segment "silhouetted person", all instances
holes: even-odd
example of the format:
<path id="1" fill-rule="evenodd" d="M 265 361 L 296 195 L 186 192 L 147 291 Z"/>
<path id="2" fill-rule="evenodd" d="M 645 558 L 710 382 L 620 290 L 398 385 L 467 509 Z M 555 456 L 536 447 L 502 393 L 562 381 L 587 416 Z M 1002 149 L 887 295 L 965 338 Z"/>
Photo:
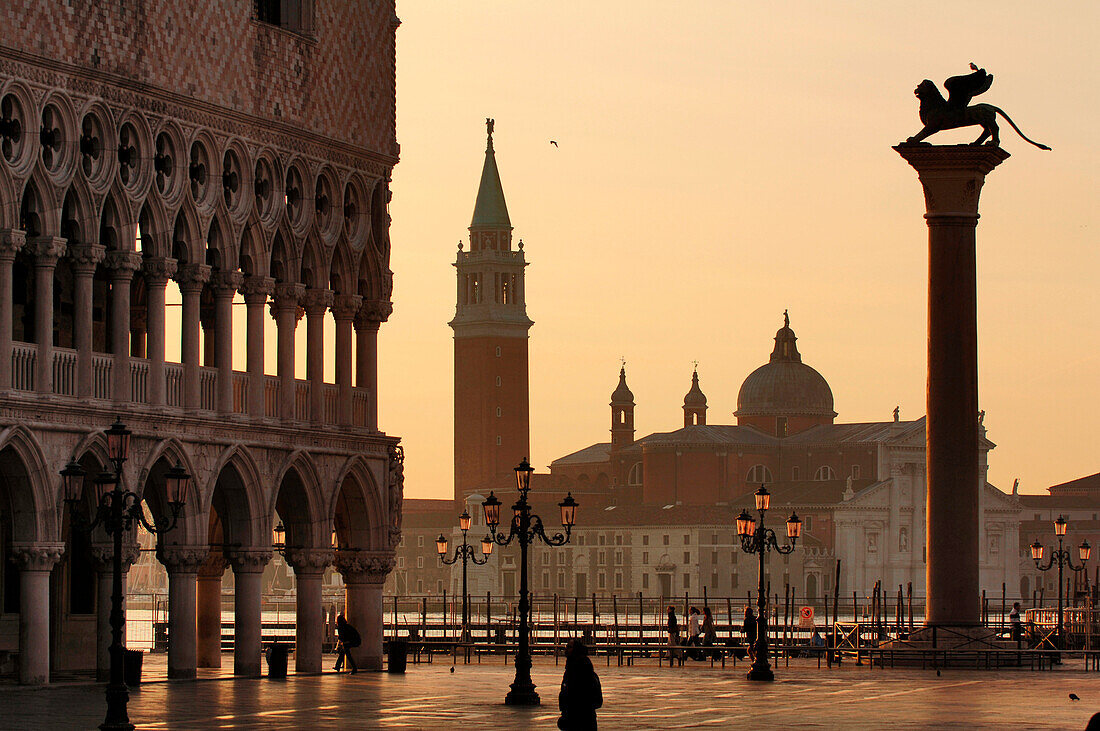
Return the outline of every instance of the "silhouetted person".
<path id="1" fill-rule="evenodd" d="M 702 639 L 702 646 L 712 648 L 717 644 L 717 635 L 711 611 L 708 607 L 704 607 L 701 631 Z M 714 657 L 718 657 L 718 653 L 714 650 L 709 651 Z"/>
<path id="2" fill-rule="evenodd" d="M 670 605 L 667 612 L 668 619 L 667 624 L 669 638 L 670 652 L 670 659 L 676 656 L 676 648 L 679 644 L 680 640 L 680 636 L 679 627 L 674 607 Z"/>
<path id="3" fill-rule="evenodd" d="M 356 674 L 357 666 L 349 650 L 361 646 L 361 637 L 357 630 L 347 622 L 343 614 L 339 614 L 336 621 L 338 640 L 338 655 L 335 666 L 336 672 L 341 672 L 346 663 L 350 668 L 351 674 Z"/>
<path id="4" fill-rule="evenodd" d="M 745 618 L 742 626 L 746 648 L 750 659 L 755 660 L 755 648 L 757 633 L 757 620 L 751 606 L 746 606 Z"/>
<path id="5" fill-rule="evenodd" d="M 1014 602 L 1012 609 L 1009 613 L 1009 617 L 1011 632 L 1011 638 L 1015 641 L 1019 641 L 1021 637 L 1020 602 Z"/>
<path id="6" fill-rule="evenodd" d="M 581 642 L 572 639 L 567 647 L 567 657 L 559 697 L 559 707 L 561 714 L 557 724 L 560 729 L 572 731 L 595 731 L 597 727 L 596 710 L 602 706 L 603 701 L 601 684 L 588 655 L 587 647 Z"/>
<path id="7" fill-rule="evenodd" d="M 1095 713 L 1090 719 L 1086 727 L 1085 731 L 1100 731 L 1100 713 Z"/>

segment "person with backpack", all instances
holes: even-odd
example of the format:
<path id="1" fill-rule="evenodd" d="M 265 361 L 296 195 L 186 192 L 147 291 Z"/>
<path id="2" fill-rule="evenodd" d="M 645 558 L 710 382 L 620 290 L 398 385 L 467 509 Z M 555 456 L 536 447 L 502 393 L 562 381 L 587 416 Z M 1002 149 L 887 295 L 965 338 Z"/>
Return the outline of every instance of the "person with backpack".
<path id="1" fill-rule="evenodd" d="M 567 646 L 567 658 L 558 700 L 561 714 L 556 726 L 564 731 L 597 731 L 596 710 L 602 707 L 603 701 L 601 684 L 588 655 L 587 647 L 581 642 L 572 639 Z"/>
<path id="2" fill-rule="evenodd" d="M 361 637 L 357 630 L 347 622 L 343 614 L 339 614 L 336 621 L 338 640 L 338 654 L 335 666 L 336 672 L 341 672 L 345 665 L 349 666 L 351 675 L 357 673 L 357 665 L 349 650 L 359 647 L 361 643 Z"/>

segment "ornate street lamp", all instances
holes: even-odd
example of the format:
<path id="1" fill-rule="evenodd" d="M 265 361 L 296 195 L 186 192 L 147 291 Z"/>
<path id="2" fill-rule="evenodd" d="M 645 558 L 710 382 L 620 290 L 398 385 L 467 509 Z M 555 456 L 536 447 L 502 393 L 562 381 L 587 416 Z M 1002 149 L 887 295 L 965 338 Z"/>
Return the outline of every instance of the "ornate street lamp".
<path id="1" fill-rule="evenodd" d="M 1054 522 L 1055 535 L 1058 539 L 1058 548 L 1052 552 L 1050 558 L 1045 566 L 1040 565 L 1043 557 L 1044 547 L 1037 539 L 1031 546 L 1031 553 L 1037 568 L 1041 571 L 1051 570 L 1056 564 L 1058 569 L 1058 607 L 1056 636 L 1057 640 L 1057 649 L 1061 650 L 1065 649 L 1063 630 L 1063 567 L 1067 567 L 1075 572 L 1083 571 L 1091 553 L 1091 547 L 1085 539 L 1078 547 L 1079 566 L 1073 566 L 1070 550 L 1064 547 L 1064 541 L 1068 525 L 1066 519 L 1060 515 Z"/>
<path id="2" fill-rule="evenodd" d="M 469 641 L 469 598 L 467 586 L 467 563 L 472 562 L 476 565 L 483 565 L 488 561 L 494 544 L 491 538 L 487 536 L 481 541 L 482 557 L 480 561 L 475 554 L 474 547 L 468 544 L 467 535 L 471 525 L 471 517 L 465 509 L 459 519 L 459 524 L 462 535 L 462 544 L 456 547 L 454 555 L 450 560 L 445 556 L 448 552 L 448 540 L 445 535 L 441 534 L 436 541 L 437 552 L 442 563 L 446 565 L 452 565 L 461 560 L 462 564 L 462 635 L 463 641 Z"/>
<path id="3" fill-rule="evenodd" d="M 100 524 L 113 539 L 113 576 L 110 619 L 112 638 L 110 648 L 110 679 L 106 689 L 107 710 L 105 720 L 99 728 L 105 730 L 133 730 L 127 714 L 128 692 L 123 673 L 123 629 L 125 621 L 122 581 L 122 535 L 133 529 L 135 522 L 140 522 L 149 532 L 159 536 L 173 529 L 184 506 L 189 476 L 179 463 L 165 474 L 169 515 L 147 519 L 139 494 L 122 488 L 122 468 L 128 457 L 131 432 L 118 420 L 106 431 L 108 456 L 114 467 L 114 472 L 102 472 L 93 480 L 99 489 L 95 516 L 90 521 L 80 508 L 86 473 L 78 463 L 71 461 L 61 472 L 65 501 L 68 506 L 73 527 L 90 532 Z"/>
<path id="4" fill-rule="evenodd" d="M 755 657 L 747 677 L 750 680 L 774 681 L 774 675 L 768 660 L 765 572 L 764 563 L 766 551 L 773 550 L 780 554 L 788 554 L 792 552 L 801 533 L 802 522 L 794 512 L 786 522 L 789 544 L 784 546 L 779 545 L 774 531 L 765 527 L 764 522 L 765 513 L 770 507 L 770 495 L 763 485 L 755 494 L 756 509 L 759 513 L 759 522 L 744 509 L 736 518 L 737 531 L 743 552 L 759 555 L 758 588 L 758 628 L 755 649 Z"/>
<path id="5" fill-rule="evenodd" d="M 504 701 L 509 705 L 540 705 L 540 698 L 531 679 L 530 630 L 530 598 L 528 590 L 528 548 L 537 538 L 548 546 L 555 547 L 568 543 L 575 520 L 577 505 L 570 492 L 559 505 L 564 533 L 557 533 L 552 536 L 546 534 L 541 517 L 532 514 L 528 500 L 531 478 L 534 471 L 526 458 L 515 468 L 519 498 L 513 506 L 513 516 L 508 534 L 498 533 L 496 529 L 500 522 L 500 511 L 501 503 L 492 492 L 482 504 L 489 530 L 488 541 L 504 546 L 515 540 L 519 543 L 521 554 L 520 566 L 519 641 L 515 662 L 516 672 L 515 679 Z"/>

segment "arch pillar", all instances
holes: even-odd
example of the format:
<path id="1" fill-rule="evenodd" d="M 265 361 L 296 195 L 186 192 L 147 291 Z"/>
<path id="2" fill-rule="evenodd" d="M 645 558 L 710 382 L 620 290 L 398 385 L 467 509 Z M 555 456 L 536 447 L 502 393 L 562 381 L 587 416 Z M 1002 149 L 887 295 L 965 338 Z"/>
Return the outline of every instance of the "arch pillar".
<path id="1" fill-rule="evenodd" d="M 378 431 L 378 390 L 377 367 L 377 336 L 381 323 L 387 320 L 392 311 L 392 302 L 378 300 L 364 301 L 354 321 L 356 336 L 356 387 L 368 389 L 369 395 L 368 408 L 365 426 L 372 431 Z"/>
<path id="2" fill-rule="evenodd" d="M 246 365 L 248 377 L 247 412 L 252 419 L 262 419 L 266 417 L 265 400 L 264 344 L 264 330 L 263 311 L 270 295 L 274 292 L 275 282 L 274 278 L 253 276 L 244 279 L 240 288 L 246 304 L 247 318 L 247 334 Z"/>
<path id="3" fill-rule="evenodd" d="M 241 284 L 243 278 L 240 272 L 232 271 L 220 271 L 213 274 L 211 284 L 214 299 L 215 317 L 215 361 L 217 369 L 216 410 L 222 414 L 230 414 L 234 413 L 232 354 L 233 350 L 232 305 L 233 298 Z"/>
<path id="4" fill-rule="evenodd" d="M 199 567 L 197 577 L 197 599 L 196 604 L 197 666 L 205 668 L 220 668 L 222 659 L 221 644 L 222 585 L 224 573 L 228 563 L 220 549 L 210 551 L 206 561 Z"/>
<path id="5" fill-rule="evenodd" d="M 395 564 L 395 558 L 393 552 L 337 551 L 335 558 L 336 567 L 343 577 L 346 589 L 346 605 L 345 616 L 348 622 L 359 631 L 363 641 L 362 645 L 352 652 L 358 666 L 364 669 L 382 670 L 383 622 L 382 591 L 385 580 Z"/>
<path id="6" fill-rule="evenodd" d="M 167 283 L 176 273 L 178 265 L 176 259 L 161 257 L 146 260 L 144 264 L 147 292 L 147 339 L 148 345 L 146 355 L 149 361 L 148 401 L 151 406 L 162 407 L 166 405 L 165 336 L 165 291 Z"/>
<path id="7" fill-rule="evenodd" d="M 12 389 L 12 372 L 11 368 L 12 354 L 13 289 L 12 273 L 15 257 L 25 244 L 25 233 L 19 229 L 0 230 L 0 392 Z"/>
<path id="8" fill-rule="evenodd" d="M 49 683 L 50 653 L 50 573 L 64 552 L 65 543 L 12 544 L 11 557 L 20 572 L 19 668 L 20 684 L 41 685 Z"/>
<path id="9" fill-rule="evenodd" d="M 141 268 L 141 255 L 131 251 L 109 251 L 106 255 L 104 265 L 110 273 L 111 288 L 112 382 L 112 398 L 119 403 L 129 403 L 132 399 L 130 364 L 131 353 L 130 344 L 131 309 L 130 304 L 131 285 L 134 272 Z"/>
<path id="10" fill-rule="evenodd" d="M 335 378 L 338 388 L 337 423 L 343 426 L 351 426 L 353 418 L 352 379 L 352 341 L 353 321 L 362 303 L 362 297 L 355 295 L 337 295 L 333 301 L 332 310 L 336 326 L 335 359 Z"/>
<path id="11" fill-rule="evenodd" d="M 91 551 L 97 577 L 96 668 L 96 681 L 105 682 L 110 681 L 110 655 L 109 648 L 112 640 L 110 620 L 113 573 L 113 543 L 97 543 L 92 546 Z M 128 543 L 123 546 L 122 559 L 122 593 L 124 604 L 127 595 L 126 584 L 129 570 L 140 556 L 140 545 L 136 543 Z"/>
<path id="12" fill-rule="evenodd" d="M 93 398 L 93 361 L 92 342 L 93 320 L 93 281 L 96 268 L 105 258 L 107 248 L 98 244 L 70 244 L 67 251 L 74 278 L 74 345 L 77 352 L 76 375 L 76 397 L 83 399 Z"/>
<path id="13" fill-rule="evenodd" d="M 202 289 L 210 277 L 211 269 L 208 265 L 192 264 L 179 268 L 175 277 L 182 294 L 182 307 L 181 358 L 184 372 L 183 385 L 183 405 L 190 410 L 197 410 L 201 407 L 199 334 L 200 330 L 200 306 Z"/>
<path id="14" fill-rule="evenodd" d="M 167 570 L 169 581 L 169 623 L 168 678 L 194 678 L 196 674 L 196 583 L 198 570 L 205 560 L 208 552 L 207 546 L 167 546 L 158 550 L 158 557 Z"/>
<path id="15" fill-rule="evenodd" d="M 290 421 L 296 419 L 295 346 L 295 330 L 300 317 L 299 302 L 305 290 L 304 285 L 289 283 L 281 283 L 274 286 L 274 298 L 271 305 L 271 313 L 277 327 L 277 373 L 279 381 L 279 418 L 285 421 Z"/>
<path id="16" fill-rule="evenodd" d="M 299 673 L 320 673 L 322 669 L 322 648 L 324 628 L 322 593 L 322 578 L 325 570 L 333 561 L 333 551 L 322 549 L 288 549 L 286 556 L 287 563 L 294 569 L 296 584 L 296 625 L 295 670 Z"/>
<path id="17" fill-rule="evenodd" d="M 26 240 L 30 251 L 34 255 L 35 279 L 35 341 L 37 345 L 36 368 L 36 392 L 50 394 L 53 390 L 53 322 L 54 318 L 53 299 L 53 288 L 54 274 L 57 262 L 66 250 L 66 239 L 46 236 Z"/>
<path id="18" fill-rule="evenodd" d="M 307 322 L 307 377 L 310 383 L 310 421 L 315 425 L 324 424 L 324 315 L 333 303 L 334 295 L 332 291 L 327 289 L 310 289 L 305 291 L 302 301 L 302 305 L 306 312 Z"/>
<path id="19" fill-rule="evenodd" d="M 265 549 L 242 549 L 228 552 L 227 556 L 235 574 L 234 609 L 234 675 L 246 677 L 261 677 L 261 581 L 263 572 L 273 553 Z"/>

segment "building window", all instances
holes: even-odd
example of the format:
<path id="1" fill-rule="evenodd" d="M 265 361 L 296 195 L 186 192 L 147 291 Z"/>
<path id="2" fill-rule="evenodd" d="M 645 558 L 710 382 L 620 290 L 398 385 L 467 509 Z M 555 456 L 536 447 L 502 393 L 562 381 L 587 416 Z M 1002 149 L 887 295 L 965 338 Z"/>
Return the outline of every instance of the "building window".
<path id="1" fill-rule="evenodd" d="M 560 590 L 565 588 L 565 578 L 564 573 L 559 572 L 557 578 L 557 586 Z"/>
<path id="2" fill-rule="evenodd" d="M 564 553 L 559 553 L 557 554 L 558 558 L 558 565 L 561 566 L 565 564 L 565 559 L 566 557 Z"/>
<path id="3" fill-rule="evenodd" d="M 584 546 L 585 544 L 585 537 L 582 533 L 577 536 L 577 545 L 580 546 Z"/>
<path id="4" fill-rule="evenodd" d="M 444 584 L 443 580 L 438 580 L 437 583 L 437 594 L 441 596 L 444 590 Z"/>
<path id="5" fill-rule="evenodd" d="M 605 537 L 603 533 L 600 533 L 598 537 L 598 545 L 602 545 L 601 546 L 605 544 Z"/>
<path id="6" fill-rule="evenodd" d="M 734 571 L 731 575 L 731 589 L 737 588 L 738 584 L 738 574 Z"/>
<path id="7" fill-rule="evenodd" d="M 549 552 L 542 552 L 542 565 L 549 565 L 550 561 L 550 556 Z"/>
<path id="8" fill-rule="evenodd" d="M 598 551 L 598 564 L 603 566 L 606 562 L 606 555 L 604 551 Z"/>
<path id="9" fill-rule="evenodd" d="M 664 534 L 663 537 L 663 544 L 666 545 L 670 545 L 670 537 L 668 534 Z"/>
<path id="10" fill-rule="evenodd" d="M 502 416 L 502 410 L 500 406 L 496 407 L 496 415 L 498 418 Z"/>
<path id="11" fill-rule="evenodd" d="M 776 435 L 781 438 L 788 436 L 788 419 L 784 416 L 776 417 Z"/>
<path id="12" fill-rule="evenodd" d="M 648 546 L 649 544 L 649 535 L 647 534 L 643 534 L 642 539 L 642 545 L 644 546 Z"/>
<path id="13" fill-rule="evenodd" d="M 835 474 L 831 468 L 828 465 L 819 467 L 815 474 L 814 479 L 817 481 L 826 481 L 835 479 Z"/>
<path id="14" fill-rule="evenodd" d="M 403 534 L 399 542 L 399 546 L 404 547 L 406 544 L 406 539 L 404 535 Z"/>
<path id="15" fill-rule="evenodd" d="M 623 589 L 623 576 L 621 572 L 617 572 L 615 575 L 615 589 Z"/>
<path id="16" fill-rule="evenodd" d="M 598 572 L 598 589 L 606 589 L 606 575 L 602 572 Z"/>
<path id="17" fill-rule="evenodd" d="M 398 557 L 397 562 L 397 568 L 400 569 L 404 569 L 405 567 L 405 558 L 403 557 Z"/>
<path id="18" fill-rule="evenodd" d="M 417 546 L 419 547 L 423 547 L 424 545 L 424 536 L 422 535 L 418 535 L 417 538 Z"/>
<path id="19" fill-rule="evenodd" d="M 623 551 L 619 550 L 615 552 L 615 565 L 623 565 Z"/>
<path id="20" fill-rule="evenodd" d="M 256 20 L 292 31 L 299 32 L 307 32 L 311 30 L 312 10 L 312 0 L 253 0 L 254 14 Z"/>
<path id="21" fill-rule="evenodd" d="M 423 580 L 418 580 L 417 583 L 417 593 L 419 594 L 423 594 Z"/>
<path id="22" fill-rule="evenodd" d="M 690 552 L 685 551 L 683 555 L 684 555 L 684 563 L 686 564 L 690 564 L 691 562 L 691 556 Z"/>
<path id="23" fill-rule="evenodd" d="M 717 572 L 712 573 L 711 580 L 711 587 L 712 591 L 718 589 L 719 578 Z"/>
<path id="24" fill-rule="evenodd" d="M 424 567 L 424 561 L 423 557 L 417 557 L 417 568 L 419 569 L 423 569 Z"/>
<path id="25" fill-rule="evenodd" d="M 711 555 L 711 561 L 712 565 L 716 565 L 718 562 L 718 553 L 717 551 L 713 551 Z M 717 583 L 716 581 L 715 584 Z"/>
<path id="26" fill-rule="evenodd" d="M 748 483 L 755 484 L 771 483 L 773 480 L 769 469 L 764 464 L 757 464 L 750 469 L 746 478 Z"/>
<path id="27" fill-rule="evenodd" d="M 813 515 L 806 515 L 803 519 L 803 529 L 806 531 L 812 531 L 813 527 Z"/>
<path id="28" fill-rule="evenodd" d="M 544 589 L 548 589 L 550 585 L 550 575 L 548 571 L 544 571 L 542 577 L 542 585 Z"/>
<path id="29" fill-rule="evenodd" d="M 499 387 L 502 385 L 502 381 L 501 376 L 496 376 L 496 386 Z"/>
<path id="30" fill-rule="evenodd" d="M 649 561 L 649 554 L 647 551 L 642 553 L 642 561 L 643 565 L 648 565 Z"/>
<path id="31" fill-rule="evenodd" d="M 686 545 L 690 545 L 690 534 L 685 534 L 683 537 L 683 544 Z"/>
<path id="32" fill-rule="evenodd" d="M 629 486 L 639 486 L 643 484 L 643 462 L 636 462 L 630 469 L 627 482 Z"/>
<path id="33" fill-rule="evenodd" d="M 501 347 L 497 346 L 495 350 L 495 354 L 497 358 L 501 357 Z"/>
<path id="34" fill-rule="evenodd" d="M 719 543 L 719 534 L 717 533 L 712 533 L 711 540 L 712 545 L 715 545 Z"/>
<path id="35" fill-rule="evenodd" d="M 615 544 L 618 545 L 622 545 L 623 543 L 623 538 L 621 534 L 616 534 L 615 537 Z"/>
<path id="36" fill-rule="evenodd" d="M 502 445 L 502 437 L 498 435 L 496 438 L 496 443 L 497 447 Z"/>
<path id="37" fill-rule="evenodd" d="M 649 574 L 642 574 L 642 589 L 649 589 Z"/>
<path id="38" fill-rule="evenodd" d="M 800 470 L 798 466 L 794 466 L 791 471 L 792 475 L 792 480 L 796 480 L 796 481 L 800 479 Z"/>
<path id="39" fill-rule="evenodd" d="M 690 588 L 690 574 L 685 573 L 683 576 L 683 588 L 686 590 Z"/>
<path id="40" fill-rule="evenodd" d="M 861 476 L 861 469 L 859 464 L 853 464 L 851 468 L 851 476 L 853 480 L 858 480 Z"/>
<path id="41" fill-rule="evenodd" d="M 730 563 L 732 564 L 736 564 L 737 562 L 738 556 L 738 552 L 736 551 L 731 551 L 730 558 Z"/>

